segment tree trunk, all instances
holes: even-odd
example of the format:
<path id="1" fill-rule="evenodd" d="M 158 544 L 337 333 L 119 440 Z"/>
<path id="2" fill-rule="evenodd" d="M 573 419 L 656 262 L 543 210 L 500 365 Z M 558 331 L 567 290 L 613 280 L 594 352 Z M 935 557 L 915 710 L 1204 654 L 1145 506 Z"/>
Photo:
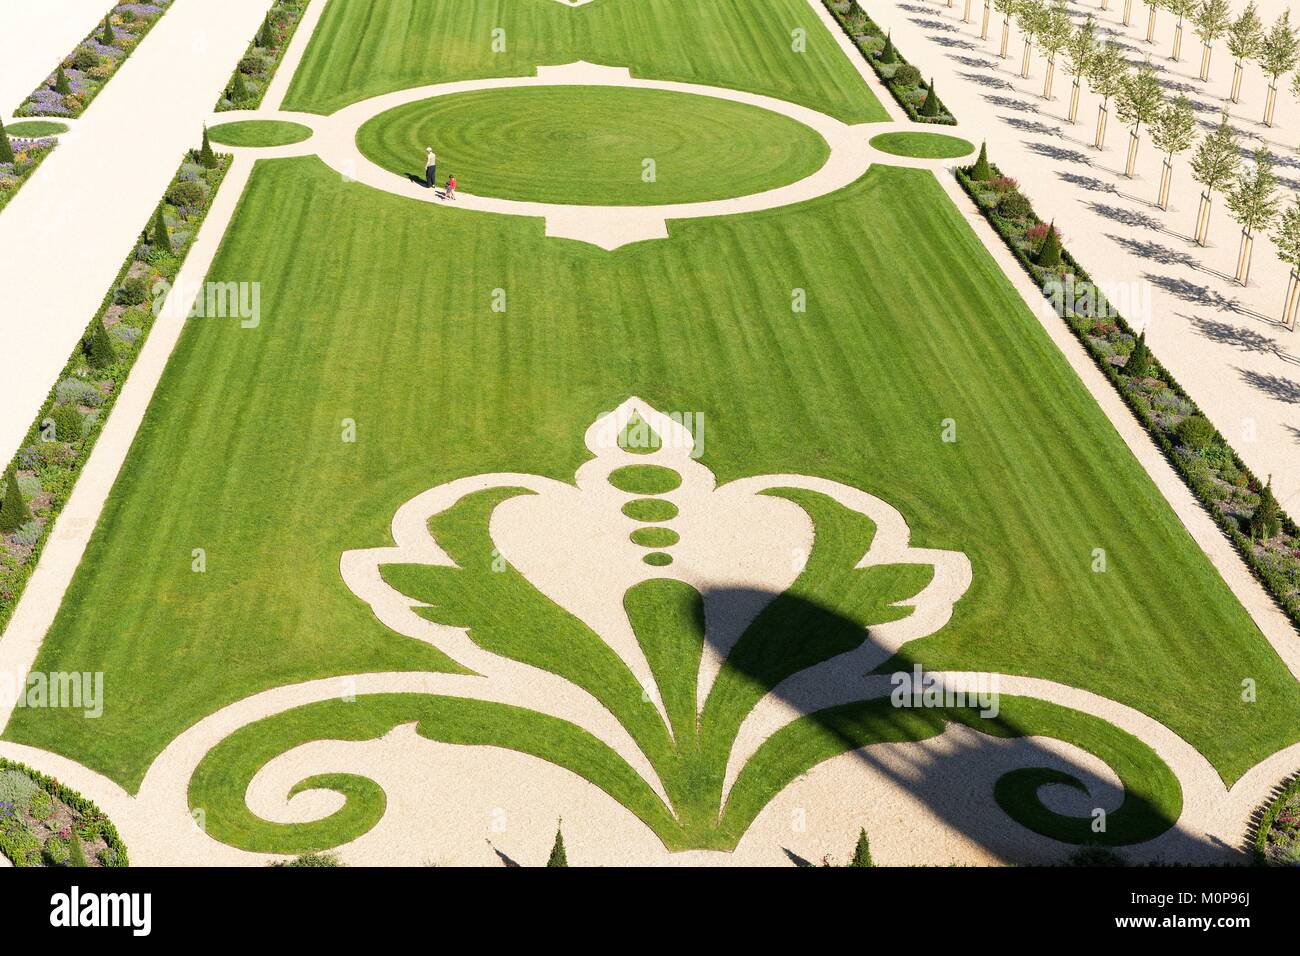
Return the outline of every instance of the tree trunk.
<path id="1" fill-rule="evenodd" d="M 1153 5 L 1149 9 L 1149 16 L 1146 36 L 1145 41 L 1150 44 L 1154 42 L 1154 32 L 1156 23 L 1157 7 Z"/>
<path id="2" fill-rule="evenodd" d="M 1104 150 L 1104 143 L 1108 113 L 1107 105 L 1103 103 L 1099 107 L 1094 144 L 1095 148 L 1099 150 Z"/>
<path id="3" fill-rule="evenodd" d="M 1051 100 L 1055 65 L 1053 58 L 1048 60 L 1043 95 L 1043 99 Z"/>
<path id="4" fill-rule="evenodd" d="M 1181 19 L 1177 22 L 1174 36 L 1173 51 L 1171 59 L 1175 62 L 1180 62 L 1181 45 L 1183 33 L 1183 24 Z"/>
<path id="5" fill-rule="evenodd" d="M 971 22 L 971 8 L 972 0 L 965 0 L 963 11 L 962 22 L 967 23 Z"/>
<path id="6" fill-rule="evenodd" d="M 987 40 L 988 36 L 991 11 L 991 4 L 990 0 L 985 0 L 984 6 L 980 36 L 980 40 Z"/>
<path id="7" fill-rule="evenodd" d="M 1253 238 L 1250 229 L 1243 229 L 1239 249 L 1239 254 L 1236 279 L 1241 286 L 1245 287 L 1248 282 L 1253 246 Z"/>
<path id="8" fill-rule="evenodd" d="M 1125 176 L 1131 179 L 1133 178 L 1139 143 L 1139 135 L 1136 126 L 1130 130 L 1130 140 L 1128 150 L 1125 172 Z"/>
<path id="9" fill-rule="evenodd" d="M 1077 75 L 1073 81 L 1068 118 L 1068 122 L 1072 125 L 1076 123 L 1080 99 L 1081 87 L 1081 78 Z"/>
<path id="10" fill-rule="evenodd" d="M 1300 303 L 1300 276 L 1294 268 L 1290 272 L 1286 296 L 1284 301 L 1283 320 L 1288 330 L 1294 331 L 1296 322 L 1297 308 Z"/>
<path id="11" fill-rule="evenodd" d="M 1212 45 L 1207 41 L 1203 41 L 1203 47 L 1199 78 L 1203 82 L 1208 81 L 1212 49 Z"/>
<path id="12" fill-rule="evenodd" d="M 1101 0 L 1100 10 L 1104 12 L 1108 11 L 1109 4 L 1109 0 Z"/>
<path id="13" fill-rule="evenodd" d="M 1021 78 L 1028 78 L 1030 74 L 1030 61 L 1032 49 L 1030 40 L 1026 38 L 1024 41 L 1021 69 Z"/>
<path id="14" fill-rule="evenodd" d="M 1240 91 L 1242 78 L 1244 70 L 1242 61 L 1239 59 L 1235 62 L 1234 75 L 1231 88 L 1230 99 L 1233 104 L 1238 103 L 1240 99 Z"/>
<path id="15" fill-rule="evenodd" d="M 1211 197 L 1209 191 L 1205 190 L 1201 195 L 1194 237 L 1195 244 L 1205 247 L 1206 243 L 1210 213 Z"/>
<path id="16" fill-rule="evenodd" d="M 1276 101 L 1276 80 L 1272 77 L 1269 84 L 1266 100 L 1263 125 L 1270 128 L 1273 124 L 1274 113 Z"/>
<path id="17" fill-rule="evenodd" d="M 1122 22 L 1124 26 L 1128 27 L 1131 23 L 1131 17 L 1133 0 L 1125 0 Z"/>
<path id="18" fill-rule="evenodd" d="M 1010 32 L 1010 25 L 1009 18 L 1006 18 L 1003 25 L 1001 43 L 1001 48 L 999 56 L 1002 60 L 1007 58 Z"/>
<path id="19" fill-rule="evenodd" d="M 1168 207 L 1172 168 L 1171 154 L 1167 154 L 1164 160 L 1158 202 L 1159 208 L 1163 211 L 1167 211 Z"/>

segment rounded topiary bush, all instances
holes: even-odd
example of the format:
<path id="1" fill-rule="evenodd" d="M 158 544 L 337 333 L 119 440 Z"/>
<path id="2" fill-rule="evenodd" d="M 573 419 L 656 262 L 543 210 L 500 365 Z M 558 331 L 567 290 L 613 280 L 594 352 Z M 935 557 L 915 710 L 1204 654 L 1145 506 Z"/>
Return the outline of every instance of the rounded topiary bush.
<path id="1" fill-rule="evenodd" d="M 897 67 L 893 73 L 892 80 L 896 85 L 907 87 L 915 86 L 921 82 L 921 73 L 917 68 L 909 64 L 902 64 Z"/>
<path id="2" fill-rule="evenodd" d="M 59 441 L 70 442 L 80 440 L 82 434 L 83 416 L 76 407 L 69 405 L 56 405 L 49 416 L 55 427 L 55 438 Z"/>
<path id="3" fill-rule="evenodd" d="M 203 183 L 196 180 L 178 182 L 169 190 L 167 198 L 173 205 L 178 206 L 196 207 L 202 204 L 206 198 L 207 191 Z"/>
<path id="4" fill-rule="evenodd" d="M 996 214 L 1005 219 L 1023 219 L 1033 214 L 1032 206 L 1028 199 L 1018 192 L 1012 192 L 1004 193 L 998 200 L 996 206 Z"/>
<path id="5" fill-rule="evenodd" d="M 1190 415 L 1177 425 L 1175 432 L 1180 442 L 1193 450 L 1201 451 L 1207 448 L 1214 440 L 1216 433 L 1214 426 L 1205 417 L 1198 415 Z"/>
<path id="6" fill-rule="evenodd" d="M 126 278 L 115 294 L 115 301 L 119 304 L 130 307 L 142 304 L 149 298 L 149 283 L 143 276 L 134 276 Z"/>

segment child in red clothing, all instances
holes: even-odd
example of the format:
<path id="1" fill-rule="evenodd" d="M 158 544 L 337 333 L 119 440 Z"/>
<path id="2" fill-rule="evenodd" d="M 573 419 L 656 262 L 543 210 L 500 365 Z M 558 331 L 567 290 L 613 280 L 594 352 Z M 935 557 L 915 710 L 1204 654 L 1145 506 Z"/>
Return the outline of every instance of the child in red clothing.
<path id="1" fill-rule="evenodd" d="M 455 176 L 450 176 L 447 182 L 446 189 L 446 197 L 450 200 L 454 200 L 457 183 Z"/>

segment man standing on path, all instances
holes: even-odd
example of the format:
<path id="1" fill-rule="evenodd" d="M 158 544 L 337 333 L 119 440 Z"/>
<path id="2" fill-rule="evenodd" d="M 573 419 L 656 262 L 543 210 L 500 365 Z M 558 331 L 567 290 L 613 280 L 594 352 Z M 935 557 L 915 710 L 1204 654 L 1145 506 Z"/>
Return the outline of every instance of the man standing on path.
<path id="1" fill-rule="evenodd" d="M 434 188 L 436 184 L 436 155 L 431 146 L 426 148 L 426 167 L 425 172 L 426 188 Z"/>

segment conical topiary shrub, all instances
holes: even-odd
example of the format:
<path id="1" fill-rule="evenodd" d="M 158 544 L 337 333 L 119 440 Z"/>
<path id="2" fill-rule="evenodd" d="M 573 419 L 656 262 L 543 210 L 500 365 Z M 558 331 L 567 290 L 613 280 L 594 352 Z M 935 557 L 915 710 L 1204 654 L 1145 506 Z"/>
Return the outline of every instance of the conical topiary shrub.
<path id="1" fill-rule="evenodd" d="M 1037 263 L 1041 268 L 1053 269 L 1059 267 L 1061 263 L 1061 245 L 1053 222 L 1049 227 L 1037 254 Z"/>
<path id="2" fill-rule="evenodd" d="M 32 520 L 32 515 L 28 506 L 22 496 L 18 483 L 16 473 L 11 465 L 5 477 L 6 489 L 3 499 L 0 503 L 0 532 L 15 532 L 25 524 Z"/>
<path id="3" fill-rule="evenodd" d="M 164 251 L 169 254 L 173 253 L 174 249 L 165 219 L 164 207 L 160 204 L 157 209 L 154 221 L 152 238 L 151 243 L 154 249 Z"/>
<path id="4" fill-rule="evenodd" d="M 920 115 L 929 118 L 938 117 L 940 113 L 939 101 L 934 88 L 933 76 L 928 87 L 926 97 L 921 106 Z"/>
<path id="5" fill-rule="evenodd" d="M 1125 373 L 1135 378 L 1143 378 L 1148 374 L 1150 367 L 1150 354 L 1145 341 L 1145 332 L 1143 331 L 1139 336 L 1134 348 L 1129 357 L 1124 368 Z"/>
<path id="6" fill-rule="evenodd" d="M 214 168 L 219 164 L 211 145 L 206 125 L 203 130 L 202 142 L 198 157 L 198 163 L 205 168 L 210 169 Z"/>
<path id="7" fill-rule="evenodd" d="M 71 85 L 64 68 L 61 64 L 57 71 L 53 87 L 54 91 L 62 95 L 69 95 L 72 91 Z"/>
<path id="8" fill-rule="evenodd" d="M 869 842 L 864 828 L 862 828 L 859 835 L 851 861 L 849 865 L 852 867 L 870 867 L 874 866 L 869 847 Z"/>
<path id="9" fill-rule="evenodd" d="M 1254 540 L 1266 540 L 1279 534 L 1281 530 L 1281 520 L 1279 506 L 1271 490 L 1271 475 L 1260 495 L 1260 501 L 1251 517 L 1249 525 L 1250 537 Z"/>
<path id="10" fill-rule="evenodd" d="M 102 369 L 112 365 L 117 359 L 116 351 L 113 344 L 112 339 L 101 318 L 95 324 L 86 346 L 87 359 L 92 368 Z"/>
<path id="11" fill-rule="evenodd" d="M 884 64 L 891 64 L 897 62 L 897 56 L 896 51 L 892 43 L 892 32 L 887 34 L 886 43 L 879 56 L 879 61 Z"/>
<path id="12" fill-rule="evenodd" d="M 115 39 L 115 35 L 109 17 L 105 16 L 101 38 L 101 43 L 106 46 L 112 45 Z"/>
<path id="13" fill-rule="evenodd" d="M 554 843 L 547 863 L 547 867 L 568 867 L 567 856 L 561 828 L 557 826 L 557 831 Z"/>
<path id="14" fill-rule="evenodd" d="M 987 154 L 986 142 L 982 142 L 979 154 L 976 161 L 970 170 L 969 175 L 970 179 L 978 181 L 986 181 L 992 178 L 992 172 L 988 161 Z"/>
<path id="15" fill-rule="evenodd" d="M 6 133 L 2 121 L 0 121 L 0 163 L 13 163 L 15 159 L 14 153 L 7 134 Z"/>
<path id="16" fill-rule="evenodd" d="M 228 93 L 228 97 L 232 103 L 237 104 L 241 103 L 248 98 L 248 89 L 242 71 L 236 70 L 230 89 Z"/>

